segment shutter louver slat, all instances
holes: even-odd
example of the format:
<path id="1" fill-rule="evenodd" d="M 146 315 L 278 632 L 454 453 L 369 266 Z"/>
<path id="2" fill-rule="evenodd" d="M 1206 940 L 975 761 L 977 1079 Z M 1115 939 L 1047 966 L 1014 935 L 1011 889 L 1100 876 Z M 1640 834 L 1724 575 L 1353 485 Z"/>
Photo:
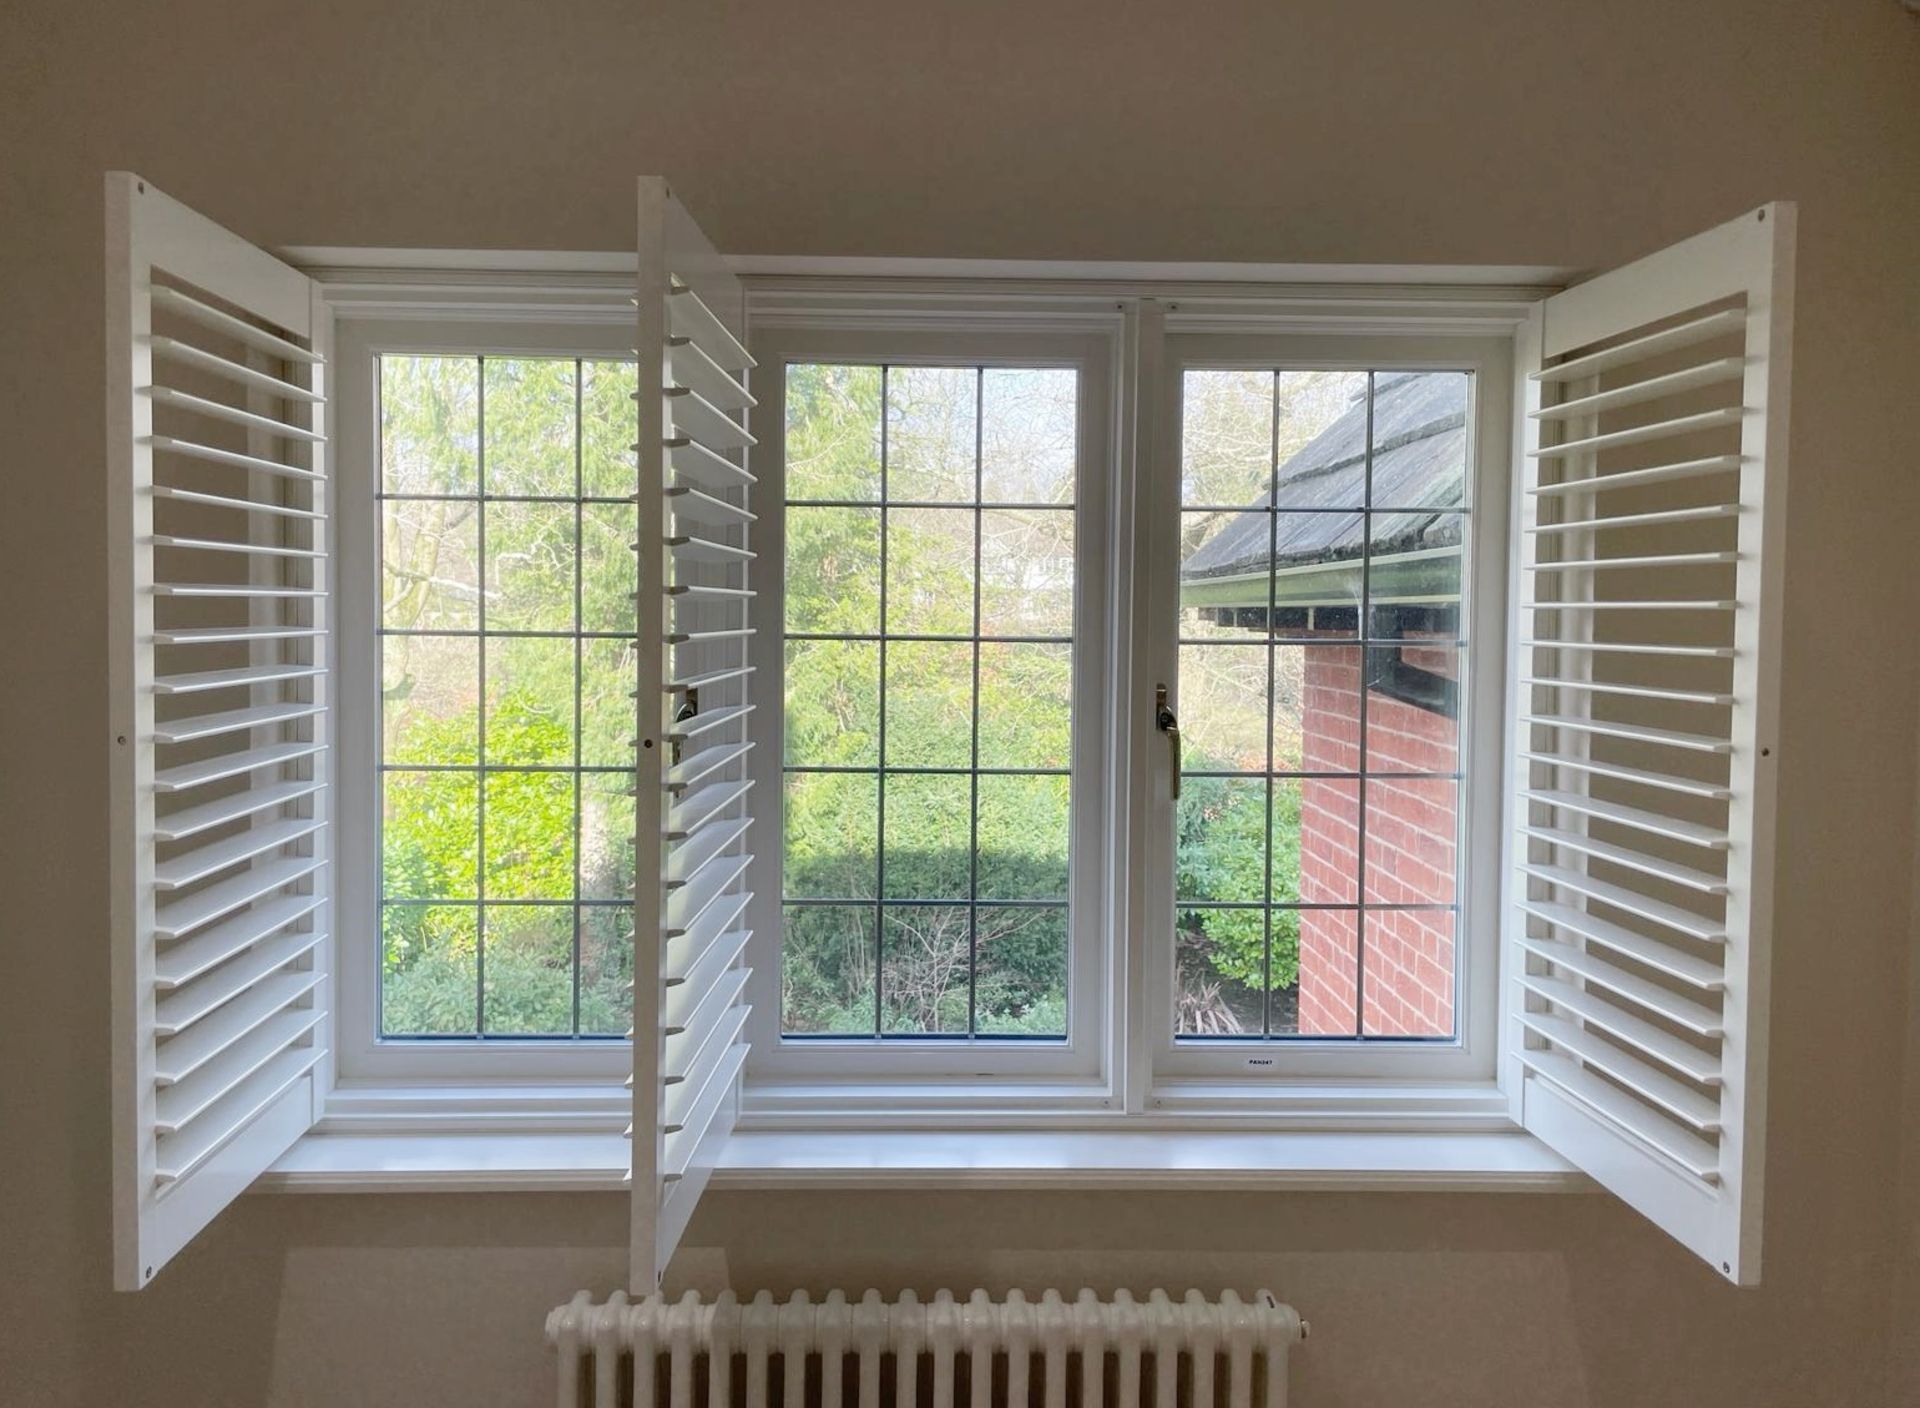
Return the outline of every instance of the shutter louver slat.
<path id="1" fill-rule="evenodd" d="M 286 380 L 260 372 L 177 339 L 156 335 L 149 339 L 150 344 L 161 357 L 179 361 L 192 368 L 208 371 L 244 386 L 296 401 L 318 402 L 324 399 L 321 394 Z"/>
<path id="2" fill-rule="evenodd" d="M 669 986 L 680 985 L 696 986 L 706 979 L 710 971 L 724 970 L 740 955 L 751 936 L 751 931 L 744 929 L 728 929 L 711 935 L 704 943 L 684 943 L 673 947 L 662 977 Z"/>
<path id="3" fill-rule="evenodd" d="M 309 280 L 123 172 L 108 177 L 110 594 L 114 637 L 112 688 L 115 1283 L 137 1290 L 311 1123 L 326 1082 L 331 831 L 326 772 L 330 732 L 325 305 Z"/>
<path id="4" fill-rule="evenodd" d="M 268 684 L 284 681 L 304 679 L 325 673 L 324 666 L 301 663 L 281 663 L 251 667 L 156 676 L 153 685 L 155 693 L 165 695 L 184 694 Z"/>
<path id="5" fill-rule="evenodd" d="M 225 1004 L 254 987 L 288 963 L 307 954 L 324 936 L 312 930 L 281 934 L 248 950 L 244 955 L 161 999 L 156 1006 L 155 1033 L 169 1038 L 185 1031 Z M 319 974 L 302 974 L 317 980 Z"/>
<path id="6" fill-rule="evenodd" d="M 754 438 L 730 415 L 692 390 L 677 387 L 666 389 L 669 424 L 673 435 L 689 437 L 716 452 L 747 448 L 755 443 Z"/>
<path id="7" fill-rule="evenodd" d="M 672 1183 L 684 1177 L 702 1141 L 715 1124 L 739 1074 L 747 1052 L 746 1045 L 732 1045 L 709 1078 L 698 1087 L 698 1092 L 677 1124 L 669 1121 L 664 1140 L 663 1179 Z M 695 1088 L 695 1082 L 690 1079 L 686 1082 L 687 1088 Z"/>
<path id="8" fill-rule="evenodd" d="M 720 813 L 743 799 L 752 788 L 751 781 L 740 780 L 710 784 L 678 800 L 666 816 L 664 833 L 668 840 L 683 840 L 702 826 L 718 817 Z"/>
<path id="9" fill-rule="evenodd" d="M 265 745 L 156 771 L 153 783 L 155 790 L 162 793 L 187 790 L 226 780 L 236 776 L 298 762 L 324 751 L 327 745 L 316 740 Z"/>
<path id="10" fill-rule="evenodd" d="M 186 717 L 179 720 L 156 723 L 155 738 L 162 743 L 188 742 L 232 732 L 247 731 L 311 717 L 321 712 L 324 706 L 309 701 L 260 706 Z"/>
<path id="11" fill-rule="evenodd" d="M 1603 642 L 1568 640 L 1545 637 L 1521 641 L 1522 649 L 1559 650 L 1670 656 L 1684 658 L 1731 659 L 1734 653 L 1731 647 L 1685 646 L 1623 641 Z"/>
<path id="12" fill-rule="evenodd" d="M 1584 989 L 1566 981 L 1538 975 L 1523 976 L 1522 984 L 1531 992 L 1583 1020 L 1591 1028 L 1613 1035 L 1694 1081 L 1710 1085 L 1719 1083 L 1719 1065 L 1716 1057 Z"/>
<path id="13" fill-rule="evenodd" d="M 163 994 L 192 980 L 318 909 L 327 900 L 323 894 L 292 894 L 252 906 L 243 913 L 166 950 L 156 959 L 155 986 Z"/>
<path id="14" fill-rule="evenodd" d="M 667 919 L 666 938 L 677 938 L 693 930 L 703 916 L 726 897 L 727 891 L 744 873 L 750 856 L 736 855 L 722 858 L 704 871 L 695 881 L 674 891 L 668 898 L 666 907 Z"/>
<path id="15" fill-rule="evenodd" d="M 326 788 L 324 780 L 316 778 L 293 780 L 255 788 L 169 813 L 156 819 L 155 838 L 164 841 L 178 840 L 205 830 L 312 796 Z"/>
<path id="16" fill-rule="evenodd" d="M 1628 928 L 1573 907 L 1549 901 L 1525 900 L 1518 906 L 1524 914 L 1578 938 L 1591 940 L 1636 960 L 1651 969 L 1698 988 L 1721 991 L 1727 985 L 1722 965 L 1671 947 Z"/>
<path id="17" fill-rule="evenodd" d="M 1641 528 L 1661 524 L 1685 523 L 1737 516 L 1740 510 L 1738 504 L 1712 504 L 1699 507 L 1619 515 L 1603 519 L 1576 519 L 1563 522 L 1530 525 L 1524 531 L 1536 534 L 1548 534 Z M 1730 609 L 1733 603 L 1709 603 L 1687 602 L 1678 605 L 1699 608 L 1711 605 Z M 1544 608 L 1552 607 L 1555 603 L 1537 603 Z"/>
<path id="18" fill-rule="evenodd" d="M 1686 320 L 1674 326 L 1623 341 L 1588 355 L 1573 357 L 1529 373 L 1529 379 L 1537 382 L 1562 383 L 1594 376 L 1638 363 L 1657 354 L 1669 353 L 1745 331 L 1745 315 L 1742 309 L 1729 308 Z"/>
<path id="19" fill-rule="evenodd" d="M 257 555 L 296 558 L 310 558 L 319 555 L 310 549 L 237 541 L 225 542 L 213 539 L 189 538 L 172 535 L 156 535 L 153 540 L 154 546 L 196 551 L 229 552 Z"/>
<path id="20" fill-rule="evenodd" d="M 663 681 L 662 689 L 669 693 L 684 693 L 738 680 L 743 680 L 755 672 L 755 667 L 748 665 L 730 665 L 689 675 L 671 677 Z"/>
<path id="21" fill-rule="evenodd" d="M 690 719 L 675 724 L 667 735 L 670 742 L 686 742 L 714 729 L 745 720 L 747 716 L 754 712 L 755 706 L 750 704 L 716 708 L 697 715 Z"/>
<path id="22" fill-rule="evenodd" d="M 324 441 L 324 433 L 246 410 L 203 396 L 195 395 L 166 386 L 155 385 L 143 388 L 149 398 L 166 406 L 176 407 L 202 417 L 231 423 L 250 430 L 262 431 L 283 439 L 316 443 Z"/>
<path id="23" fill-rule="evenodd" d="M 155 307 L 178 313 L 188 320 L 249 346 L 290 362 L 311 365 L 324 363 L 324 355 L 299 341 L 277 335 L 245 319 L 224 311 L 179 289 L 157 284 L 149 293 Z"/>
<path id="24" fill-rule="evenodd" d="M 155 908 L 153 932 L 162 939 L 179 939 L 238 909 L 317 872 L 328 863 L 322 856 L 283 859 L 250 868 L 242 873 Z"/>
<path id="25" fill-rule="evenodd" d="M 737 1029 L 730 1034 L 724 1026 L 716 1029 L 716 1038 L 684 1080 L 671 1087 L 663 1106 L 663 1120 L 665 1132 L 669 1138 L 698 1125 L 696 1111 L 703 1097 L 715 1084 L 728 1085 L 737 1077 L 748 1050 L 746 1044 L 732 1041 Z"/>
<path id="26" fill-rule="evenodd" d="M 1731 793 L 1724 784 L 1677 774 L 1668 774 L 1570 754 L 1554 754 L 1524 749 L 1518 756 L 1522 761 L 1542 764 L 1695 797 L 1719 800 L 1729 799 Z M 1658 823 L 1651 822 L 1642 829 L 1658 832 L 1663 824 L 1677 829 L 1688 826 L 1684 821 L 1671 820 Z M 1711 828 L 1698 827 L 1693 829 L 1707 833 Z"/>
<path id="27" fill-rule="evenodd" d="M 674 383 L 696 392 L 726 412 L 735 412 L 752 408 L 758 403 L 739 378 L 725 368 L 691 336 L 669 335 L 669 359 Z"/>
<path id="28" fill-rule="evenodd" d="M 696 919 L 670 944 L 667 958 L 663 964 L 663 972 L 670 975 L 681 962 L 675 953 L 690 955 L 701 951 L 720 934 L 736 925 L 752 897 L 751 892 L 735 891 L 720 896 L 718 901 L 705 907 Z"/>
<path id="29" fill-rule="evenodd" d="M 707 748 L 669 771 L 668 780 L 670 790 L 677 793 L 687 790 L 715 772 L 741 761 L 753 750 L 753 743 L 723 745 Z"/>
<path id="30" fill-rule="evenodd" d="M 1573 679 L 1543 670 L 1520 678 L 1523 686 L 1603 693 L 1681 703 L 1723 705 L 1733 703 L 1733 697 L 1730 693 L 1713 691 L 1676 690 L 1655 686 L 1624 684 L 1583 679 Z"/>
<path id="31" fill-rule="evenodd" d="M 1671 567 L 1700 567 L 1729 565 L 1737 560 L 1737 554 L 1729 552 L 1704 552 L 1689 554 L 1673 554 L 1641 557 L 1575 558 L 1530 563 L 1529 570 L 1546 573 L 1662 568 Z"/>
<path id="32" fill-rule="evenodd" d="M 1586 1027 L 1569 1019 L 1529 1010 L 1518 1018 L 1529 1030 L 1700 1131 L 1714 1133 L 1719 1127 L 1720 1113 L 1717 1101 L 1665 1072 L 1622 1046 L 1603 1039 Z"/>
<path id="33" fill-rule="evenodd" d="M 161 1136 L 157 1141 L 155 1176 L 164 1185 L 188 1178 L 235 1140 L 295 1087 L 326 1054 L 321 1048 L 295 1046 L 278 1054 L 253 1074 L 200 1113 L 200 1117 L 177 1134 Z"/>
<path id="34" fill-rule="evenodd" d="M 1730 472 L 1741 468 L 1742 456 L 1724 455 L 1607 474 L 1599 478 L 1573 479 L 1529 486 L 1526 491 L 1531 496 L 1560 497 L 1639 488 L 1652 484 Z"/>
<path id="35" fill-rule="evenodd" d="M 744 374 L 756 366 L 756 362 L 728 324 L 696 289 L 673 273 L 668 295 L 669 340 L 683 338 L 699 348 L 719 367 L 730 375 Z M 723 286 L 728 297 L 737 297 L 737 284 Z"/>
<path id="36" fill-rule="evenodd" d="M 254 470 L 286 478 L 310 481 L 319 479 L 321 475 L 303 467 L 285 464 L 257 455 L 243 453 L 168 436 L 149 436 L 147 441 L 151 448 L 163 452 L 204 460 L 208 462 Z"/>
<path id="37" fill-rule="evenodd" d="M 1718 1178 L 1718 1152 L 1715 1145 L 1592 1074 L 1576 1060 L 1546 1049 L 1526 1050 L 1520 1058 L 1524 1065 L 1637 1135 L 1644 1142 L 1707 1182 Z"/>
<path id="38" fill-rule="evenodd" d="M 713 862 L 750 828 L 752 820 L 749 816 L 705 827 L 696 835 L 683 842 L 672 850 L 668 858 L 664 882 L 670 890 L 689 883 L 709 864 Z"/>
<path id="39" fill-rule="evenodd" d="M 1704 943 L 1722 943 L 1726 938 L 1722 922 L 1673 904 L 1645 895 L 1627 885 L 1610 883 L 1564 867 L 1544 864 L 1527 864 L 1522 867 L 1525 874 L 1552 887 L 1562 888 L 1689 936 Z"/>
<path id="40" fill-rule="evenodd" d="M 161 1047 L 156 1064 L 156 1082 L 163 1087 L 185 1079 L 218 1054 L 271 1019 L 275 1019 L 296 1000 L 315 990 L 323 976 L 312 969 L 251 982 L 240 997 L 219 1007 Z M 282 963 L 300 955 L 297 946 Z M 306 938 L 319 942 L 318 935 L 301 935 Z"/>
<path id="41" fill-rule="evenodd" d="M 711 492 L 720 492 L 756 482 L 753 477 L 743 466 L 735 464 L 714 450 L 688 436 L 672 436 L 664 442 L 669 464 L 675 473 Z"/>
<path id="42" fill-rule="evenodd" d="M 155 1124 L 161 1135 L 177 1133 L 307 1033 L 324 1014 L 310 1010 L 285 1014 L 285 1019 L 259 1026 L 180 1082 L 161 1088 L 157 1097 Z"/>
<path id="43" fill-rule="evenodd" d="M 284 600 L 317 599 L 324 594 L 314 588 L 234 583 L 155 583 L 152 589 L 155 596 L 176 597 Z"/>
<path id="44" fill-rule="evenodd" d="M 1663 439 L 1737 426 L 1745 411 L 1739 407 L 1729 407 L 1574 440 L 1567 440 L 1529 453 L 1543 460 L 1555 460 Z"/>
<path id="45" fill-rule="evenodd" d="M 661 1105 L 663 1127 L 674 1121 L 676 1111 L 683 1112 L 690 1097 L 687 1088 L 695 1083 L 700 1072 L 710 1067 L 739 1036 L 749 1011 L 744 1005 L 735 1005 L 726 1012 L 719 1021 L 708 1026 L 692 1042 L 682 1041 L 675 1066 L 665 1075 Z"/>
<path id="46" fill-rule="evenodd" d="M 683 1028 L 689 1017 L 690 1006 L 710 991 L 742 951 L 748 931 L 737 929 L 718 933 L 698 947 L 674 946 L 686 949 L 680 962 L 671 961 L 663 967 L 663 982 L 668 986 L 663 1008 L 665 1025 L 670 1035 Z"/>
<path id="47" fill-rule="evenodd" d="M 750 528 L 754 521 L 745 456 L 755 441 L 744 420 L 755 401 L 745 382 L 753 363 L 740 338 L 741 288 L 661 180 L 645 177 L 640 183 L 637 435 L 641 581 L 635 802 L 641 861 L 636 885 L 631 1276 L 635 1293 L 653 1294 L 733 1123 L 745 1056 L 749 931 L 743 927 L 755 791 L 746 771 L 754 750 L 742 727 L 755 708 L 745 694 L 754 674 Z"/>
<path id="48" fill-rule="evenodd" d="M 1545 826 L 1527 825 L 1522 828 L 1529 837 L 1563 849 L 1570 849 L 1601 860 L 1645 873 L 1684 887 L 1712 895 L 1725 894 L 1728 885 L 1722 876 L 1648 855 L 1631 847 L 1616 845 L 1578 832 Z"/>
<path id="49" fill-rule="evenodd" d="M 1622 408 L 1712 385 L 1740 380 L 1744 373 L 1744 358 L 1736 356 L 1714 359 L 1676 372 L 1649 377 L 1612 390 L 1560 402 L 1530 413 L 1534 419 L 1558 421 Z"/>
<path id="50" fill-rule="evenodd" d="M 1521 942 L 1528 952 L 1599 985 L 1701 1035 L 1718 1035 L 1724 1030 L 1718 1010 L 1680 994 L 1663 985 L 1631 973 L 1587 950 L 1563 941 L 1540 938 L 1525 938 Z"/>
<path id="51" fill-rule="evenodd" d="M 319 818 L 291 818 L 251 829 L 158 863 L 155 868 L 155 885 L 162 890 L 178 889 L 209 877 L 220 871 L 311 835 L 325 823 Z"/>
<path id="52" fill-rule="evenodd" d="M 1670 747 L 1716 753 L 1732 753 L 1734 744 L 1724 738 L 1682 732 L 1629 723 L 1598 720 L 1590 717 L 1526 714 L 1520 721 L 1530 725 L 1566 730 L 1584 731 L 1632 741 L 1661 744 Z M 1539 643 L 1532 643 L 1533 648 L 1559 648 L 1555 646 L 1540 647 Z"/>
<path id="53" fill-rule="evenodd" d="M 1778 204 L 1549 299 L 1524 335 L 1541 365 L 1528 376 L 1515 616 L 1514 669 L 1509 905 L 1504 923 L 1511 1090 L 1520 1122 L 1741 1285 L 1758 1281 L 1770 925 L 1773 767 L 1793 208 Z"/>
<path id="54" fill-rule="evenodd" d="M 677 560 L 688 562 L 744 563 L 752 560 L 756 554 L 747 549 L 714 541 L 702 536 L 688 534 L 668 538 L 668 545 Z"/>
<path id="55" fill-rule="evenodd" d="M 169 485 L 154 485 L 150 491 L 157 497 L 252 513 L 260 513 L 280 517 L 303 519 L 312 519 L 324 516 L 314 510 L 288 505 L 181 488 Z"/>
<path id="56" fill-rule="evenodd" d="M 668 497 L 673 500 L 676 515 L 680 518 L 725 528 L 740 522 L 754 522 L 757 516 L 744 506 L 721 499 L 696 486 L 675 484 L 667 490 Z"/>
<path id="57" fill-rule="evenodd" d="M 662 1033 L 664 1038 L 663 1079 L 669 1083 L 684 1080 L 703 1041 L 725 1014 L 739 1005 L 749 974 L 745 969 L 734 968 L 726 971 L 703 992 L 694 992 L 689 984 L 675 990 L 677 1005 L 671 1012 L 663 1003 Z"/>
<path id="58" fill-rule="evenodd" d="M 1521 793 L 1526 801 L 1596 817 L 1605 822 L 1619 822 L 1620 826 L 1635 826 L 1644 832 L 1721 851 L 1727 848 L 1726 830 L 1676 818 L 1588 795 L 1582 791 L 1554 791 L 1550 788 L 1529 788 Z M 1533 760 L 1541 755 L 1527 755 Z"/>

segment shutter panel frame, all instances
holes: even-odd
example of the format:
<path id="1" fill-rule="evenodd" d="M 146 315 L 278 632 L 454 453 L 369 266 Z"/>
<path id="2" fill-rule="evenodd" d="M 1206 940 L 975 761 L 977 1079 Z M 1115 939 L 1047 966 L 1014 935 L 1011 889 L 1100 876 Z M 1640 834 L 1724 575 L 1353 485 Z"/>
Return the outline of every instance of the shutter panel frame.
<path id="1" fill-rule="evenodd" d="M 636 1295 L 656 1292 L 738 1114 L 752 936 L 742 923 L 757 793 L 746 771 L 754 744 L 746 731 L 753 709 L 750 470 L 745 414 L 752 406 L 742 287 L 662 178 L 638 180 L 637 399 L 639 600 L 636 691 L 636 849 L 630 1281 Z"/>
<path id="2" fill-rule="evenodd" d="M 1514 519 L 1502 954 L 1503 1076 L 1517 1121 L 1739 1286 L 1760 1283 L 1762 1230 L 1795 208 L 1782 201 L 1547 298 L 1519 334 L 1518 509 Z M 1679 713 L 1687 727 L 1648 728 Z M 1655 591 L 1633 588 L 1643 570 Z"/>
<path id="3" fill-rule="evenodd" d="M 331 1076 L 331 727 L 326 430 L 330 313 L 313 281 L 125 171 L 105 176 L 106 403 L 109 570 L 109 878 L 114 1286 L 137 1291 L 313 1124 Z M 195 522 L 195 532 L 156 531 L 156 522 Z M 156 432 L 155 421 L 192 427 L 190 436 Z"/>

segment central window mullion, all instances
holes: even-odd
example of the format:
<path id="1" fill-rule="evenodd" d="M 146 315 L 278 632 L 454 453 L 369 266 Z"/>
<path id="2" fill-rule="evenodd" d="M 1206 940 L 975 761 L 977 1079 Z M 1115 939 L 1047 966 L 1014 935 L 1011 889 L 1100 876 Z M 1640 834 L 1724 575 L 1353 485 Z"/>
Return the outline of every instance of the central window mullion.
<path id="1" fill-rule="evenodd" d="M 984 530 L 983 479 L 984 369 L 976 369 L 974 400 L 974 500 L 973 565 L 970 724 L 968 932 L 968 1033 L 973 1036 L 978 1031 L 978 955 L 980 703 L 980 666 L 982 547 Z"/>
<path id="2" fill-rule="evenodd" d="M 878 597 L 879 633 L 877 649 L 878 672 L 877 685 L 878 715 L 876 767 L 876 877 L 874 923 L 874 1035 L 885 1033 L 885 952 L 886 844 L 887 723 L 889 546 L 891 535 L 889 516 L 889 445 L 890 367 L 880 368 L 879 435 L 879 574 Z"/>

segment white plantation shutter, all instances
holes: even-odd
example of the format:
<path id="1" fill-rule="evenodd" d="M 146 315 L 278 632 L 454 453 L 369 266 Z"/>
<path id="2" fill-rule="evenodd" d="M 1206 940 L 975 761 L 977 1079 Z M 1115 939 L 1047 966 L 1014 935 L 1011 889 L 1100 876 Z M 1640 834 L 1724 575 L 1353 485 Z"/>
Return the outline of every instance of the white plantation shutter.
<path id="1" fill-rule="evenodd" d="M 115 1281 L 137 1289 L 313 1122 L 328 1033 L 326 965 L 330 842 L 326 784 L 329 735 L 324 313 L 311 281 L 129 175 L 107 178 L 108 438 L 111 588 L 111 921 L 113 1002 Z"/>
<path id="2" fill-rule="evenodd" d="M 1524 487 L 1520 505 L 1508 908 L 1505 945 L 1512 1086 L 1524 1125 L 1740 1285 L 1759 1281 L 1769 966 L 1793 207 L 1775 204 L 1547 300 L 1527 338 L 1538 342 L 1527 386 Z"/>
<path id="3" fill-rule="evenodd" d="M 637 865 L 635 938 L 632 1276 L 637 1292 L 655 1291 L 734 1121 L 746 1045 L 745 880 L 755 799 L 746 776 L 750 624 L 748 435 L 742 423 L 750 406 L 741 287 L 662 180 L 642 177 L 639 190 L 638 392 L 640 625 L 637 701 Z"/>

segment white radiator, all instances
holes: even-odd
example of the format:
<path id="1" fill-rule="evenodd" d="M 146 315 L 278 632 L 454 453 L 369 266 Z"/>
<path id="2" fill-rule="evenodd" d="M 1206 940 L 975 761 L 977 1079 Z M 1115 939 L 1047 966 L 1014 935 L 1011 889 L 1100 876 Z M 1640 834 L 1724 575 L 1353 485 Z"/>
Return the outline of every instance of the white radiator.
<path id="1" fill-rule="evenodd" d="M 974 1408 L 1254 1408 L 1285 1408 L 1289 1347 L 1307 1336 L 1306 1322 L 1265 1290 L 1245 1301 L 1230 1290 L 1211 1302 L 1192 1292 L 1177 1302 L 1158 1289 L 1139 1301 L 1123 1290 L 1103 1302 L 1086 1289 L 1070 1302 L 1051 1289 L 1032 1301 L 1016 1290 L 998 1301 L 977 1290 L 963 1303 L 944 1291 L 923 1303 L 910 1292 L 889 1303 L 871 1289 L 857 1302 L 836 1291 L 816 1303 L 801 1291 L 780 1305 L 764 1290 L 744 1305 L 730 1291 L 706 1303 L 691 1291 L 675 1303 L 656 1296 L 632 1302 L 620 1293 L 597 1305 L 583 1292 L 548 1315 L 546 1337 L 559 1353 L 557 1408 L 885 1408 L 952 1408 L 961 1395 Z"/>

